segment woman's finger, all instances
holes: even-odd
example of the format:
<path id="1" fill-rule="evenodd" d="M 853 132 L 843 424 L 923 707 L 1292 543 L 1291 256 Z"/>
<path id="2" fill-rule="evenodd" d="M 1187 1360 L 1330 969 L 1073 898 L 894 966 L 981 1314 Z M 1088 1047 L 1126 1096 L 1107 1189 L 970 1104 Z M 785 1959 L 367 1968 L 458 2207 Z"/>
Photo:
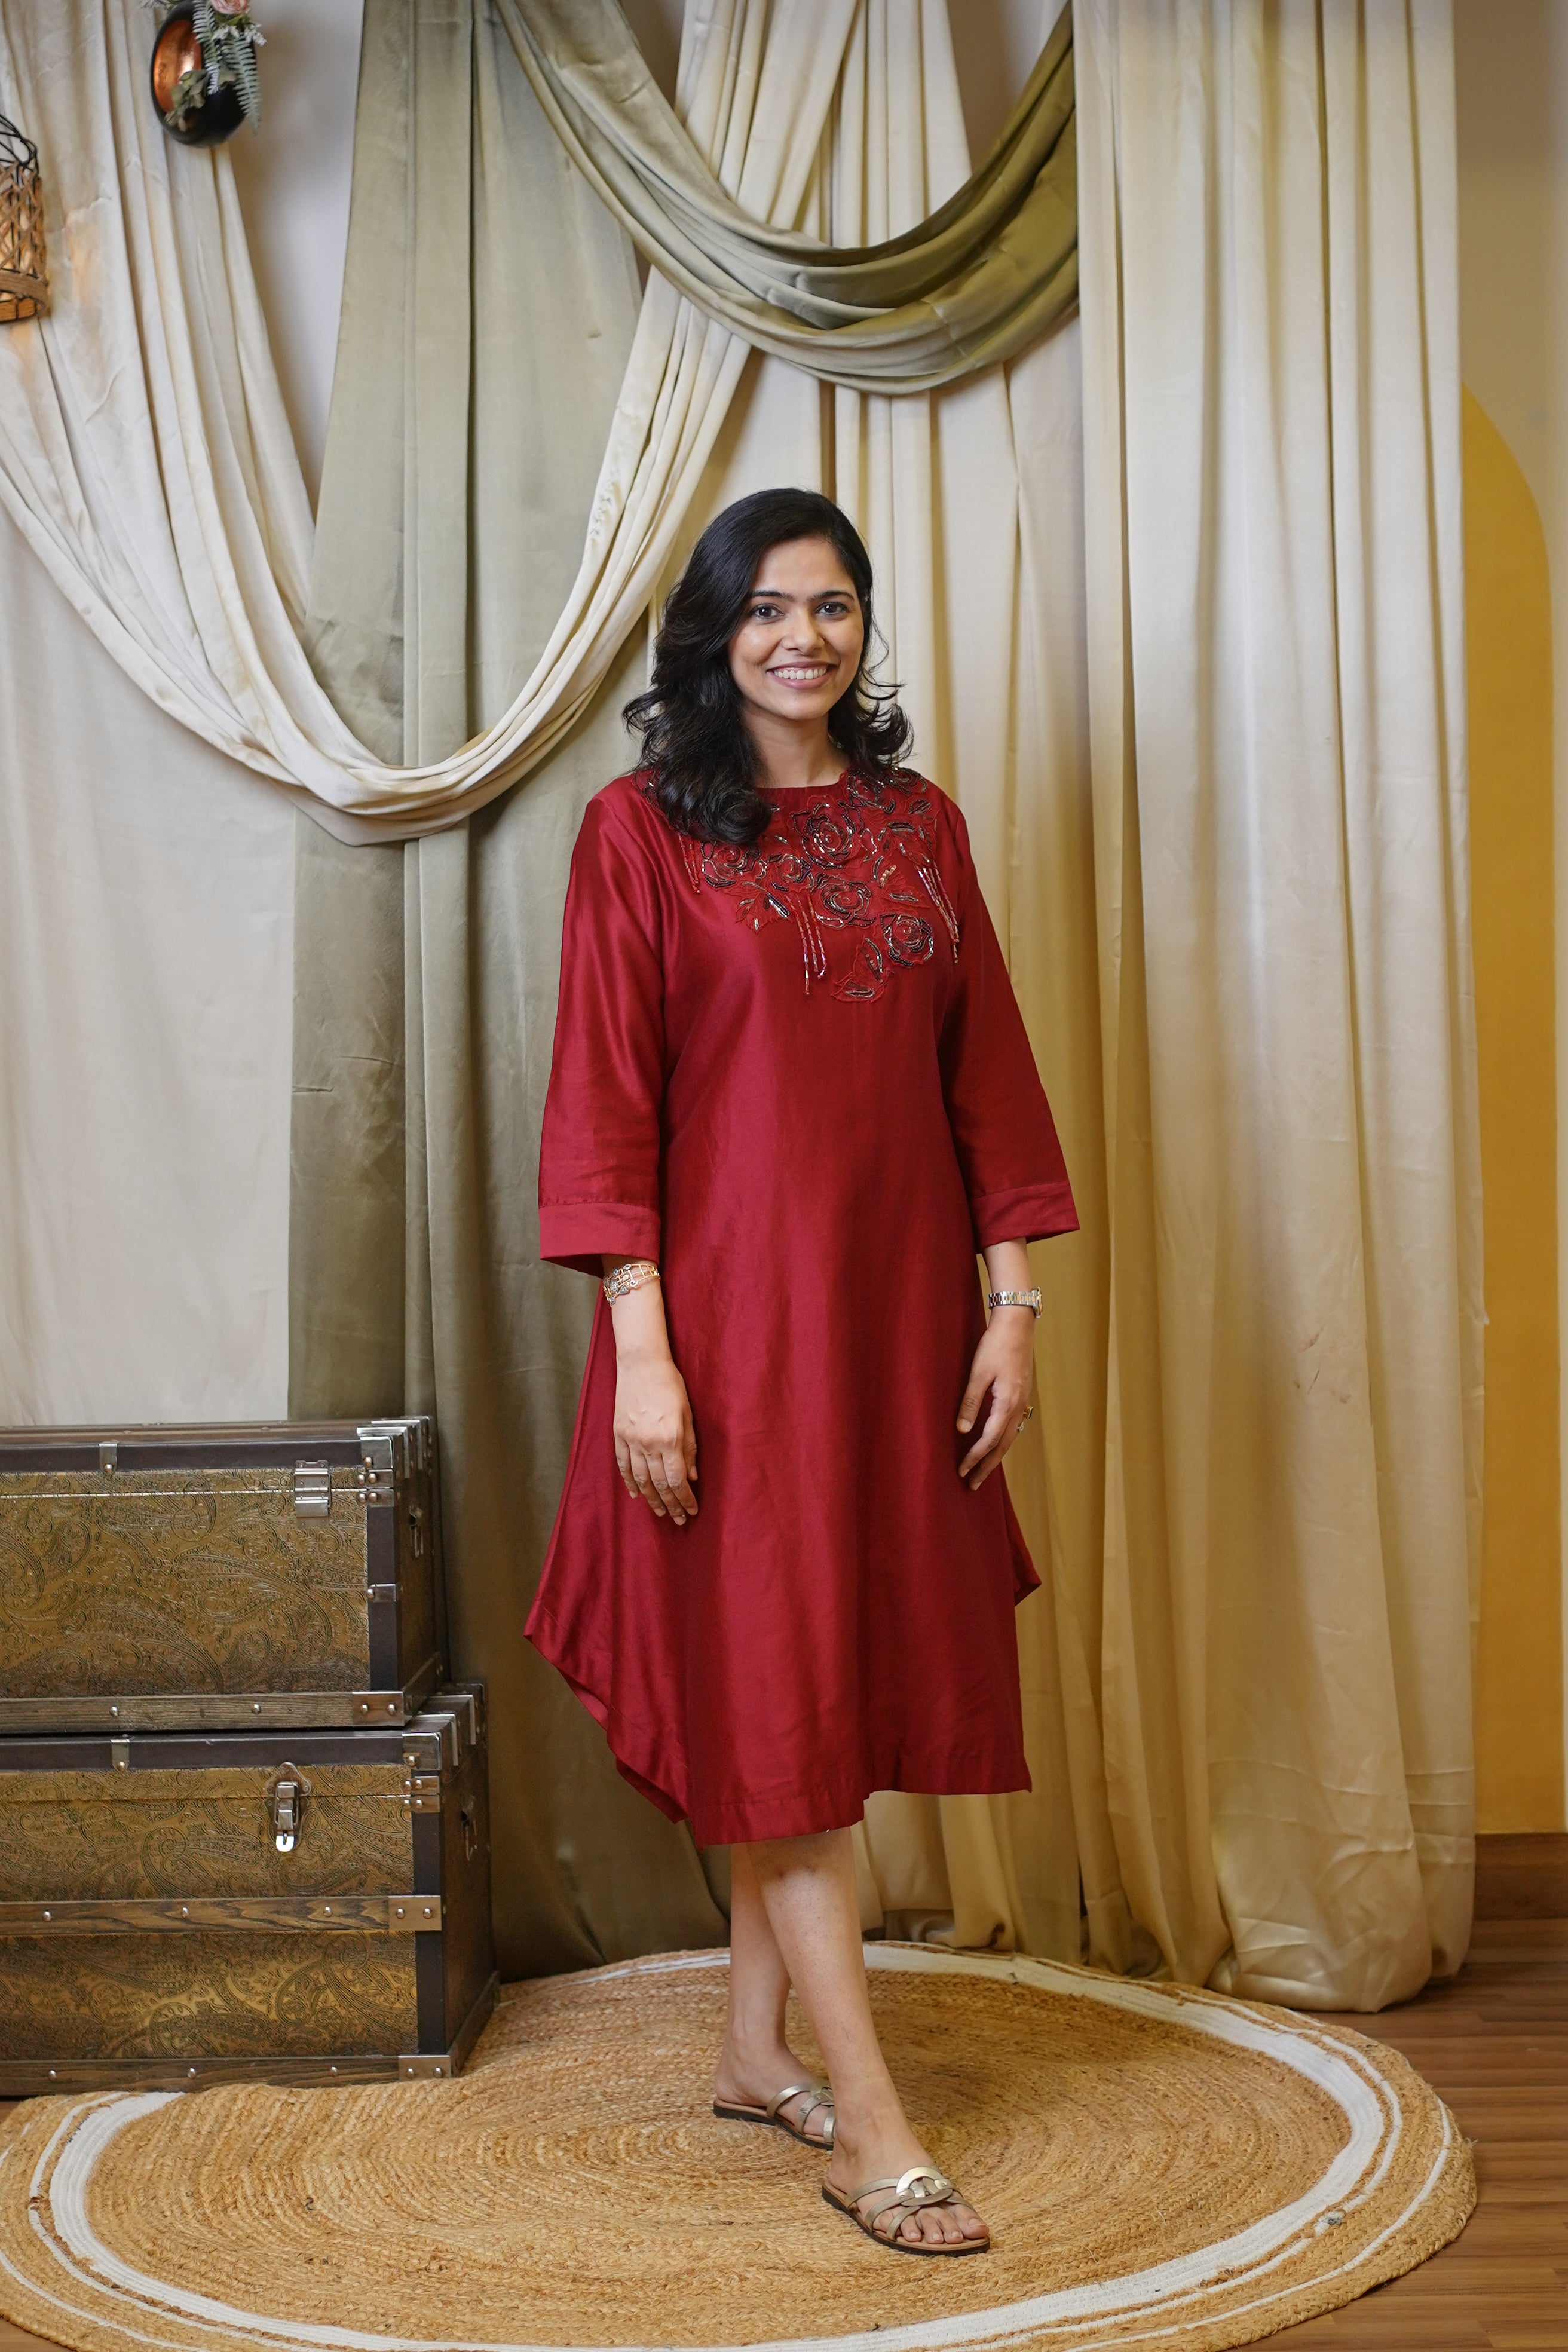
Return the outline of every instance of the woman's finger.
<path id="1" fill-rule="evenodd" d="M 668 1495 L 672 1509 L 679 1517 L 695 1516 L 698 1507 L 690 1484 L 687 1462 L 683 1453 L 671 1449 L 665 1452 L 663 1465 Z"/>
<path id="2" fill-rule="evenodd" d="M 687 1513 L 680 1501 L 678 1486 L 684 1484 L 684 1469 L 678 1456 L 668 1452 L 660 1452 L 650 1456 L 650 1470 L 657 1489 L 668 1515 L 678 1526 L 685 1523 Z"/>
<path id="3" fill-rule="evenodd" d="M 617 1469 L 629 1496 L 637 1498 L 637 1489 L 631 1465 L 629 1446 L 625 1439 L 617 1435 L 616 1439 L 616 1452 Z"/>
<path id="4" fill-rule="evenodd" d="M 993 1388 L 990 1409 L 983 1429 L 960 1466 L 960 1474 L 974 1485 L 984 1483 L 984 1477 L 1005 1452 L 1010 1434 L 1014 1430 L 1021 1407 L 1009 1391 Z"/>
<path id="5" fill-rule="evenodd" d="M 959 1410 L 956 1425 L 961 1433 L 967 1433 L 973 1426 L 984 1396 L 987 1383 L 984 1376 L 973 1369 Z"/>
<path id="6" fill-rule="evenodd" d="M 631 1465 L 637 1491 L 653 1510 L 656 1516 L 662 1517 L 668 1515 L 659 1495 L 652 1466 L 643 1448 L 634 1445 L 631 1450 Z"/>

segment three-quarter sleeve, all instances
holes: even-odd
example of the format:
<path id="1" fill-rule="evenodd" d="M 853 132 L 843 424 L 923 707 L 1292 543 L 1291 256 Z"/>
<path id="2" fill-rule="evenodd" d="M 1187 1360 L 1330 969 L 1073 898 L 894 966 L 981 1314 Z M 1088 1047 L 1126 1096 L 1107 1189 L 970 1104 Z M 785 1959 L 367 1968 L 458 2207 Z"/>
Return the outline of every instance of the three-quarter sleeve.
<path id="1" fill-rule="evenodd" d="M 1032 1241 L 1077 1229 L 1079 1223 L 1060 1144 L 1000 946 L 979 885 L 962 814 L 949 803 L 960 887 L 955 898 L 960 933 L 954 986 L 941 1032 L 940 1051 L 943 1095 L 957 1155 L 968 1195 L 976 1249 L 1006 1240 Z"/>
<path id="2" fill-rule="evenodd" d="M 628 823 L 601 794 L 589 803 L 574 850 L 564 912 L 560 986 L 551 1075 L 544 1109 L 539 1170 L 540 1255 L 543 1259 L 598 1275 L 603 1255 L 658 1258 L 660 1244 L 660 1118 L 665 1078 L 664 989 L 658 889 L 650 861 Z"/>

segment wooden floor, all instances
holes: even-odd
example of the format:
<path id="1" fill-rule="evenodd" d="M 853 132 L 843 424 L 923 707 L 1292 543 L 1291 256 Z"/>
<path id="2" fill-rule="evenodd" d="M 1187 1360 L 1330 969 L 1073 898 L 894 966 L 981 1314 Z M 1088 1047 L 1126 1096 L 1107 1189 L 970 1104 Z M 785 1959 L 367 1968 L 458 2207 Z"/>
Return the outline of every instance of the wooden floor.
<path id="1" fill-rule="evenodd" d="M 1458 1979 L 1403 2007 L 1349 2022 L 1398 2048 L 1439 2091 L 1475 2145 L 1480 2195 L 1477 2210 L 1459 2240 L 1410 2273 L 1329 2315 L 1268 2338 L 1269 2346 L 1306 2352 L 1568 2352 L 1568 1919 L 1480 1920 L 1477 1923 L 1470 1955 Z"/>
<path id="2" fill-rule="evenodd" d="M 1267 2339 L 1288 2352 L 1568 2352 L 1568 1918 L 1478 1921 L 1471 1954 L 1458 1979 L 1401 2008 L 1350 2021 L 1402 2051 L 1445 2096 L 1477 2147 L 1480 2206 L 1460 2240 L 1414 2272 L 1329 2315 Z M 0 2319 L 0 2352 L 24 2352 L 38 2341 Z"/>

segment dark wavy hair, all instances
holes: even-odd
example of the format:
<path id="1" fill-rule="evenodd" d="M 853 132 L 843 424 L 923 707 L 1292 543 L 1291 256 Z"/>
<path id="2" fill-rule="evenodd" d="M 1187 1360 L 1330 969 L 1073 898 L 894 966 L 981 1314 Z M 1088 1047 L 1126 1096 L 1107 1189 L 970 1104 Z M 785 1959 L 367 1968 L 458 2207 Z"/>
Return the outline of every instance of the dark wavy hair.
<path id="1" fill-rule="evenodd" d="M 757 570 L 767 549 L 780 543 L 818 537 L 831 543 L 857 591 L 866 637 L 857 676 L 829 713 L 828 732 L 850 769 L 875 775 L 897 767 L 911 742 L 911 729 L 892 688 L 876 685 L 867 672 L 874 629 L 871 567 L 865 545 L 846 514 L 826 496 L 801 488 L 781 488 L 756 492 L 728 506 L 703 531 L 665 605 L 656 642 L 652 686 L 625 706 L 623 717 L 643 738 L 643 764 L 658 803 L 677 830 L 700 839 L 745 845 L 762 834 L 772 812 L 757 783 L 757 758 L 728 660 L 730 643 L 742 621 Z"/>

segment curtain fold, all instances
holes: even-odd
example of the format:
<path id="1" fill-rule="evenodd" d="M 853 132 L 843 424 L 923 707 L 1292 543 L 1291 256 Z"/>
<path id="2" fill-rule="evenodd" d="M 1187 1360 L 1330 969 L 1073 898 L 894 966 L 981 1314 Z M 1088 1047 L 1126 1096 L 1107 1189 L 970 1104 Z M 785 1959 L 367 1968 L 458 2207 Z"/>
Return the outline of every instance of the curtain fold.
<path id="1" fill-rule="evenodd" d="M 590 183 L 668 280 L 752 344 L 829 381 L 866 391 L 928 390 L 1016 354 L 1061 316 L 1076 292 L 1076 205 L 1070 13 L 1063 15 L 984 165 L 938 207 L 900 231 L 826 244 L 792 229 L 793 206 L 771 233 L 727 193 L 656 86 L 615 0 L 500 0 L 501 16 L 541 103 Z M 832 85 L 833 43 L 819 41 L 815 5 L 794 11 L 791 39 Z"/>
<path id="2" fill-rule="evenodd" d="M 0 500 L 68 598 L 143 692 L 195 733 L 294 794 L 321 826 L 350 843 L 410 838 L 456 824 L 537 767 L 578 723 L 641 614 L 721 425 L 748 344 L 659 277 L 644 302 L 572 572 L 533 662 L 502 706 L 434 752 L 390 754 L 356 735 L 315 677 L 300 632 L 311 565 L 310 516 L 267 345 L 227 156 L 169 142 L 145 95 L 146 18 L 140 0 L 62 0 L 49 9 L 0 0 L 0 90 L 38 140 L 47 164 L 52 310 L 0 339 Z M 742 78 L 721 100 L 744 116 L 745 173 L 735 139 L 710 152 L 716 185 L 748 217 L 787 230 L 817 146 L 842 0 L 813 0 L 812 41 L 773 40 L 756 85 Z M 1039 237 L 1053 239 L 1048 294 L 1019 295 L 1017 254 L 999 248 L 994 264 L 998 299 L 1043 326 L 1070 302 L 1070 69 L 1060 62 L 974 200 L 988 220 L 1041 137 L 1051 136 L 1039 185 L 1056 191 Z M 308 643 L 340 682 L 356 726 L 384 702 L 388 637 L 319 608 Z M 357 628 L 361 677 L 342 647 L 322 652 L 321 629 Z M 399 396 L 395 379 L 366 390 L 373 414 Z M 984 328 L 965 311 L 958 331 L 980 349 Z M 378 225 L 395 247 L 400 226 L 385 215 Z M 1001 234 L 1016 237 L 1032 196 Z"/>
<path id="3" fill-rule="evenodd" d="M 1285 2002 L 1374 2009 L 1458 1967 L 1468 1938 L 1473 1853 L 1468 1649 L 1479 1472 L 1480 1204 L 1468 901 L 1452 37 L 1446 0 L 1079 0 L 1089 688 L 1110 1260 L 1100 1767 L 1086 1757 L 1076 1786 L 1096 1948 L 1127 1966 L 1137 1929 L 1176 1976 Z"/>

